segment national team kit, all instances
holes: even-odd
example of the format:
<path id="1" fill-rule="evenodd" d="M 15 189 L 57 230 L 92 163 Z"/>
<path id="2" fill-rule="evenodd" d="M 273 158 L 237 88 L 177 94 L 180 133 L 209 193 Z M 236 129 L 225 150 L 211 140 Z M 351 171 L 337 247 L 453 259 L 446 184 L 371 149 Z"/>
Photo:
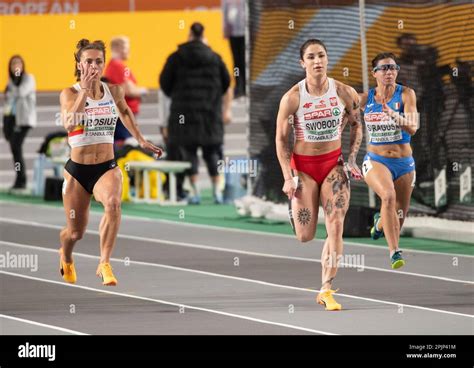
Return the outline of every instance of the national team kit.
<path id="1" fill-rule="evenodd" d="M 324 95 L 317 97 L 311 96 L 306 89 L 306 80 L 304 79 L 298 83 L 300 99 L 299 107 L 294 117 L 294 132 L 296 140 L 301 140 L 307 142 L 328 142 L 338 140 L 342 132 L 342 125 L 345 107 L 337 94 L 334 79 L 328 78 L 329 86 L 328 90 Z M 401 129 L 399 125 L 390 117 L 382 111 L 382 105 L 375 101 L 375 89 L 371 88 L 368 94 L 368 98 L 364 114 L 364 120 L 367 128 L 369 145 L 381 145 L 410 143 L 411 136 Z M 320 185 L 331 170 L 337 165 L 344 164 L 340 148 L 334 151 L 317 156 L 303 155 L 293 153 L 291 159 L 291 168 L 309 175 Z M 390 170 L 393 181 L 410 172 L 415 170 L 415 164 L 412 156 L 399 158 L 388 158 L 368 151 L 364 158 L 362 169 L 364 176 L 369 172 L 372 167 L 371 161 L 380 162 Z M 402 85 L 397 85 L 392 99 L 386 105 L 403 116 L 404 107 L 402 100 Z"/>
<path id="2" fill-rule="evenodd" d="M 75 129 L 68 134 L 68 142 L 72 148 L 103 143 L 110 144 L 114 144 L 114 132 L 119 116 L 113 97 L 106 83 L 101 82 L 104 92 L 103 97 L 99 100 L 94 100 L 88 97 L 87 98 L 84 110 L 85 114 L 82 123 L 77 125 Z M 65 170 L 79 182 L 88 193 L 92 194 L 94 186 L 103 174 L 107 171 L 116 167 L 117 163 L 114 159 L 98 164 L 80 164 L 69 159 L 65 166 Z M 79 82 L 72 87 L 78 91 L 80 90 Z M 65 189 L 67 185 L 67 181 L 65 179 L 63 188 Z"/>
<path id="3" fill-rule="evenodd" d="M 317 97 L 312 96 L 307 92 L 305 79 L 298 83 L 300 97 L 300 101 L 298 109 L 294 117 L 294 131 L 296 140 L 301 140 L 307 142 L 327 142 L 339 140 L 342 130 L 342 125 L 344 110 L 344 105 L 337 94 L 334 78 L 328 78 L 329 86 L 328 90 L 323 96 Z M 310 176 L 320 185 L 332 169 L 337 165 L 343 165 L 343 160 L 341 148 L 328 153 L 320 155 L 302 155 L 293 153 L 291 159 L 291 168 L 304 173 Z"/>

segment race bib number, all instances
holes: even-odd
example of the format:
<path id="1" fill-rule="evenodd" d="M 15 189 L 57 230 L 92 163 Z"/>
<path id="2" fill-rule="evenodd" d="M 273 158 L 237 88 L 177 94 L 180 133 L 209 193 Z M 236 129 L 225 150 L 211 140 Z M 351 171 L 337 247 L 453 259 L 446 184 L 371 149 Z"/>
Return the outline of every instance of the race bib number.
<path id="1" fill-rule="evenodd" d="M 369 158 L 368 160 L 365 160 L 362 165 L 362 171 L 364 178 L 367 174 L 372 168 L 373 167 L 371 162 Z"/>
<path id="2" fill-rule="evenodd" d="M 339 119 L 330 119 L 332 120 L 327 120 L 310 122 L 306 123 L 305 130 L 305 138 L 304 136 L 306 142 L 326 142 L 331 141 L 338 140 L 340 136 L 340 128 Z"/>
<path id="3" fill-rule="evenodd" d="M 375 113 L 367 113 L 364 117 L 371 143 L 385 143 L 394 142 L 402 139 L 402 132 L 400 126 L 393 121 L 388 115 L 382 112 Z"/>

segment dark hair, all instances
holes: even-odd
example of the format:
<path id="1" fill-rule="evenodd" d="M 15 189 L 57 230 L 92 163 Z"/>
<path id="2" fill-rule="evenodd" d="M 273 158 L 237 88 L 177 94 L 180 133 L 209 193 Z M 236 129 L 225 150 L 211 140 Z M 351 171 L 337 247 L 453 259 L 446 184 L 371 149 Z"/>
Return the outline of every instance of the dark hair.
<path id="1" fill-rule="evenodd" d="M 191 25 L 191 31 L 195 39 L 201 39 L 204 31 L 204 27 L 201 23 L 197 22 L 196 22 Z"/>
<path id="2" fill-rule="evenodd" d="M 372 61 L 372 68 L 375 68 L 380 60 L 390 58 L 392 59 L 398 64 L 397 58 L 393 53 L 389 52 L 384 52 L 376 55 Z"/>
<path id="3" fill-rule="evenodd" d="M 97 50 L 102 51 L 102 52 L 104 56 L 104 63 L 105 61 L 106 54 L 105 49 L 105 44 L 102 40 L 98 40 L 91 42 L 87 39 L 82 39 L 77 43 L 76 48 L 76 52 L 74 53 L 75 63 L 75 72 L 76 80 L 79 81 L 80 79 L 80 72 L 78 68 L 76 63 L 79 62 L 83 51 L 88 50 Z"/>
<path id="4" fill-rule="evenodd" d="M 19 55 L 17 54 L 18 55 L 13 55 L 10 59 L 8 65 L 8 74 L 13 83 L 17 86 L 19 86 L 26 71 L 24 59 Z M 20 59 L 23 67 L 21 72 L 20 75 L 16 75 L 11 69 L 12 63 L 14 59 Z"/>
<path id="5" fill-rule="evenodd" d="M 308 40 L 304 42 L 300 49 L 300 57 L 302 61 L 303 59 L 303 57 L 306 50 L 310 45 L 315 44 L 321 45 L 324 49 L 327 55 L 327 49 L 325 45 L 321 40 L 317 39 L 308 39 Z"/>
<path id="6" fill-rule="evenodd" d="M 397 37 L 396 42 L 398 47 L 400 47 L 403 40 L 410 39 L 416 41 L 416 35 L 412 33 L 404 33 Z"/>

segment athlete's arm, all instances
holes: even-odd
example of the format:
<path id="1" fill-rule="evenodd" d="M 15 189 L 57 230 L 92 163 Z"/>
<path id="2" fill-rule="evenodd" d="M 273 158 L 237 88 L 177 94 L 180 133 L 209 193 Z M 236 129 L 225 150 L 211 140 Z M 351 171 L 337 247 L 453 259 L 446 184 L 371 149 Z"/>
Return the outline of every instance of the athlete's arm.
<path id="1" fill-rule="evenodd" d="M 135 117 L 133 113 L 128 106 L 125 100 L 125 95 L 122 87 L 118 85 L 113 85 L 109 87 L 113 97 L 116 105 L 118 109 L 121 120 L 127 129 L 138 142 L 143 149 L 151 151 L 159 157 L 162 155 L 162 149 L 153 145 L 144 138 L 138 127 Z"/>
<path id="2" fill-rule="evenodd" d="M 416 96 L 414 90 L 406 87 L 402 93 L 402 100 L 404 104 L 404 116 L 393 110 L 385 103 L 383 103 L 383 111 L 389 115 L 401 128 L 411 135 L 415 134 L 419 126 L 419 115 L 417 111 L 416 102 Z"/>
<path id="3" fill-rule="evenodd" d="M 363 92 L 358 94 L 360 102 L 360 106 L 361 110 L 364 110 L 366 106 L 368 97 L 368 92 Z"/>
<path id="4" fill-rule="evenodd" d="M 347 162 L 348 169 L 349 169 L 353 178 L 359 181 L 362 177 L 361 172 L 356 163 L 357 156 L 363 137 L 363 127 L 361 122 L 360 107 L 360 100 L 358 95 L 354 88 L 346 85 L 342 90 L 343 100 L 346 105 L 345 111 L 346 111 L 348 122 L 350 126 L 350 151 Z"/>
<path id="5" fill-rule="evenodd" d="M 289 138 L 292 127 L 294 116 L 298 108 L 299 100 L 299 95 L 290 89 L 281 99 L 277 118 L 276 137 L 275 139 L 277 155 L 285 181 L 283 189 L 290 199 L 292 198 L 296 189 L 296 183 L 294 183 L 292 177 L 293 177 L 290 164 L 291 156 L 292 153 L 290 147 Z"/>
<path id="6" fill-rule="evenodd" d="M 87 62 L 79 63 L 78 67 L 81 73 L 80 91 L 76 93 L 72 88 L 63 89 L 60 95 L 61 115 L 61 120 L 64 127 L 68 132 L 73 131 L 76 126 L 81 124 L 84 119 L 84 110 L 87 97 L 87 91 L 92 89 L 92 85 L 94 78 L 96 78 L 98 71 L 90 66 Z"/>

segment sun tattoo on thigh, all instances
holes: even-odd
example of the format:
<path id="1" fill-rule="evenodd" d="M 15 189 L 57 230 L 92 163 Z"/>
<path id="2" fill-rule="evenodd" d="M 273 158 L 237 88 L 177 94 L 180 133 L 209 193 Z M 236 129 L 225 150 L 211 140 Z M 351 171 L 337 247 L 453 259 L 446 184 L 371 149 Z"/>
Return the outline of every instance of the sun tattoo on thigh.
<path id="1" fill-rule="evenodd" d="M 311 213 L 309 209 L 307 208 L 301 208 L 303 209 L 299 209 L 297 216 L 298 222 L 302 225 L 308 225 L 311 220 Z"/>

